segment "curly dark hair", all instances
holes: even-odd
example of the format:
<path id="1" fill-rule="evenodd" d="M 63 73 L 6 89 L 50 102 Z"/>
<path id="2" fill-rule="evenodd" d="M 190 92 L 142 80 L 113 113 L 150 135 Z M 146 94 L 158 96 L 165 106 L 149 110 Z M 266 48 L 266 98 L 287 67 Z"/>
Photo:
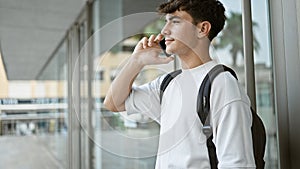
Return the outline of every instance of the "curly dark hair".
<path id="1" fill-rule="evenodd" d="M 167 2 L 160 5 L 157 9 L 159 13 L 164 14 L 172 13 L 176 11 L 184 11 L 190 14 L 193 19 L 193 24 L 197 24 L 200 22 L 204 21 L 208 21 L 211 25 L 211 29 L 208 36 L 209 40 L 211 40 L 223 29 L 225 22 L 226 18 L 225 13 L 225 9 L 223 5 L 220 1 L 216 0 L 171 0 Z"/>

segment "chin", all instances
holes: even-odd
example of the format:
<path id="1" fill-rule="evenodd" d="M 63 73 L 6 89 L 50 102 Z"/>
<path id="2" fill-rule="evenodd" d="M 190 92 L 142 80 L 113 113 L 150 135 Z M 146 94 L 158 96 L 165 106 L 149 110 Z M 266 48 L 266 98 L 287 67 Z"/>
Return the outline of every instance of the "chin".
<path id="1" fill-rule="evenodd" d="M 166 53 L 172 54 L 176 54 L 174 53 L 175 51 L 171 49 L 169 49 L 167 48 Z"/>

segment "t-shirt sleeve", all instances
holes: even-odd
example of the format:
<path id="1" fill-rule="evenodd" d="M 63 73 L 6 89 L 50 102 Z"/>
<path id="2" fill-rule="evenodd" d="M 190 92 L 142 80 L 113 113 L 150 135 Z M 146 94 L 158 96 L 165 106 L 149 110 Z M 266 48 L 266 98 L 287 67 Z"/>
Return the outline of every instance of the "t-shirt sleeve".
<path id="1" fill-rule="evenodd" d="M 128 98 L 126 99 L 125 104 L 125 108 L 127 112 L 128 115 L 138 113 L 140 113 L 147 116 L 156 121 L 160 124 L 160 115 L 161 109 L 159 97 L 160 89 L 160 85 L 162 80 L 164 76 L 161 76 L 150 82 L 140 86 L 136 86 L 132 87 L 132 90 Z"/>
<path id="2" fill-rule="evenodd" d="M 216 120 L 216 128 L 214 128 L 214 141 L 217 148 L 217 155 L 219 162 L 218 167 L 221 169 L 230 168 L 234 168 L 236 169 L 241 168 L 245 168 L 249 169 L 251 168 L 255 169 L 255 164 L 253 156 L 252 136 L 251 131 L 252 117 L 250 113 L 249 105 L 241 101 L 234 101 L 227 105 L 221 110 L 220 114 Z"/>
<path id="3" fill-rule="evenodd" d="M 218 168 L 223 169 L 232 168 L 236 169 L 243 168 L 252 169 L 250 168 L 255 168 L 255 163 L 253 155 L 252 134 L 251 132 L 252 118 L 249 99 L 246 94 L 244 90 L 232 76 L 228 73 L 224 73 L 217 77 L 213 83 L 212 87 L 211 98 L 211 104 L 213 133 L 213 140 L 216 146 L 216 151 L 219 162 L 218 164 Z"/>

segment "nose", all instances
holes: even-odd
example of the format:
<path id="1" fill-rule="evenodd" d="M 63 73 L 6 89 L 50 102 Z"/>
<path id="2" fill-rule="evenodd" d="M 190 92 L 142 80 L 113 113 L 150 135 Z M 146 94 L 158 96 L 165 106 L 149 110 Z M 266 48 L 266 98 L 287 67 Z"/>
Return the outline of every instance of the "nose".
<path id="1" fill-rule="evenodd" d="M 161 32 L 161 34 L 165 36 L 166 35 L 170 35 L 170 33 L 171 33 L 167 22 L 162 29 Z"/>

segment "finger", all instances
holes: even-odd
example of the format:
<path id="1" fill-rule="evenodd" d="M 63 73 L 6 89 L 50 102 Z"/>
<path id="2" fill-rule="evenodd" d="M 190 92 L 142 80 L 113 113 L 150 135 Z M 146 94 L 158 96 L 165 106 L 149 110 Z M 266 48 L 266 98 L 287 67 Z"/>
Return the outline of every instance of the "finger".
<path id="1" fill-rule="evenodd" d="M 151 35 L 148 40 L 148 46 L 151 47 L 154 45 L 152 44 L 156 42 L 154 42 L 155 36 L 156 35 Z"/>
<path id="2" fill-rule="evenodd" d="M 141 41 L 143 45 L 143 47 L 145 50 L 148 46 L 148 38 L 147 37 L 143 37 L 143 39 Z"/>
<path id="3" fill-rule="evenodd" d="M 154 41 L 157 42 L 161 41 L 164 37 L 162 34 L 158 34 L 155 39 Z"/>

